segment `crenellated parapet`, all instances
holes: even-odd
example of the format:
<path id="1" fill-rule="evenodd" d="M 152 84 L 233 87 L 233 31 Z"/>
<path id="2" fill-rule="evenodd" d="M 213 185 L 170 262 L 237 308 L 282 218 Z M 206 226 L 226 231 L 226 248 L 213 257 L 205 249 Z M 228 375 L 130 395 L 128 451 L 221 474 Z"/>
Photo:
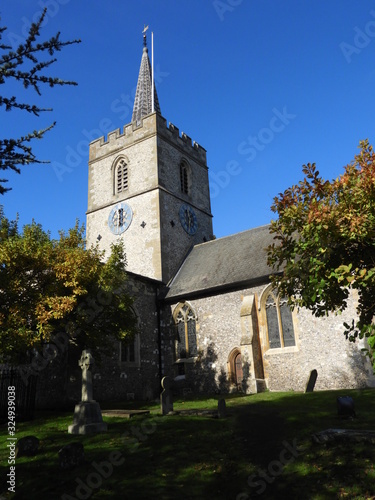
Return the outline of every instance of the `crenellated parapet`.
<path id="1" fill-rule="evenodd" d="M 158 132 L 166 138 L 170 142 L 174 145 L 184 150 L 188 154 L 192 155 L 198 160 L 206 165 L 206 150 L 196 142 L 191 139 L 186 133 L 182 132 L 180 133 L 179 128 L 170 122 L 168 126 L 165 119 L 159 115 L 158 118 Z"/>
<path id="2" fill-rule="evenodd" d="M 157 133 L 158 135 L 180 149 L 186 154 L 193 157 L 201 163 L 206 164 L 206 150 L 182 131 L 181 135 L 178 128 L 170 122 L 168 126 L 166 119 L 157 113 L 153 113 L 145 117 L 137 124 L 134 122 L 130 123 L 107 134 L 107 137 L 103 136 L 95 140 L 90 143 L 89 159 L 89 163 L 97 160 L 133 144 L 151 137 Z"/>

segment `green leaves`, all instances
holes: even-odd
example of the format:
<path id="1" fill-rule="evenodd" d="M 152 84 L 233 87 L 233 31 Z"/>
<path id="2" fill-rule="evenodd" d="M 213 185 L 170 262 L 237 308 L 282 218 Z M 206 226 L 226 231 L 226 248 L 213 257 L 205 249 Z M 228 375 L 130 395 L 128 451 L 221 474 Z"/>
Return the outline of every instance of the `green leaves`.
<path id="1" fill-rule="evenodd" d="M 277 272 L 283 271 L 280 286 L 291 298 L 294 303 L 309 308 L 314 314 L 319 316 L 334 311 L 342 311 L 346 308 L 349 291 L 355 289 L 358 294 L 357 321 L 350 326 L 345 324 L 345 334 L 349 340 L 366 337 L 372 346 L 375 330 L 372 324 L 375 304 L 375 156 L 372 147 L 367 140 L 360 143 L 360 152 L 350 164 L 346 166 L 342 175 L 331 181 L 322 179 L 314 163 L 303 166 L 304 179 L 276 197 L 271 210 L 278 215 L 278 219 L 271 222 L 271 232 L 275 238 L 275 243 L 268 248 L 268 264 Z M 280 280 L 280 276 L 273 278 L 274 283 Z"/>
<path id="2" fill-rule="evenodd" d="M 44 231 L 40 225 L 34 222 L 24 227 L 21 234 L 18 229 L 17 222 L 8 221 L 0 207 L 0 359 L 21 363 L 35 347 L 39 351 L 55 332 L 67 331 L 68 325 L 74 325 L 75 338 L 74 342 L 82 348 L 91 347 L 95 353 L 99 348 L 103 354 L 111 348 L 111 341 L 134 334 L 136 322 L 132 309 L 132 298 L 123 290 L 126 279 L 124 248 L 120 245 L 113 247 L 112 255 L 105 264 L 103 260 L 103 254 L 96 248 L 85 249 L 84 228 L 78 224 L 67 232 L 60 232 L 59 240 L 52 240 L 48 232 Z"/>

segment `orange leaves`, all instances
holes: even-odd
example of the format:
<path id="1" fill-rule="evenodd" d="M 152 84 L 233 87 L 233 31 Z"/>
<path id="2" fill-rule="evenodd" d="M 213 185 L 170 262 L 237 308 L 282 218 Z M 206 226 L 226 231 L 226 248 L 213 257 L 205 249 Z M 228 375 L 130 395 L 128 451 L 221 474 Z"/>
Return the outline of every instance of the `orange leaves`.
<path id="1" fill-rule="evenodd" d="M 24 362 L 26 354 L 33 348 L 39 350 L 55 331 L 72 325 L 74 342 L 83 344 L 102 351 L 111 350 L 111 341 L 115 338 L 121 338 L 136 330 L 136 321 L 131 310 L 132 299 L 123 291 L 123 285 L 126 279 L 126 258 L 123 245 L 114 245 L 109 259 L 104 264 L 101 253 L 95 248 L 85 249 L 84 230 L 77 225 L 67 233 L 60 233 L 60 240 L 51 240 L 50 235 L 34 222 L 24 228 L 20 234 L 17 225 L 8 222 L 0 208 L 0 298 L 1 302 L 0 331 L 0 355 L 13 362 Z"/>
<path id="2" fill-rule="evenodd" d="M 293 297 L 297 297 L 296 302 L 312 310 L 314 314 L 321 315 L 330 311 L 344 310 L 346 306 L 349 289 L 354 288 L 358 291 L 358 328 L 361 335 L 372 322 L 375 298 L 375 153 L 367 140 L 360 143 L 360 152 L 351 163 L 346 166 L 342 175 L 330 182 L 321 178 L 314 164 L 303 165 L 304 179 L 275 198 L 272 210 L 278 214 L 278 220 L 271 222 L 271 232 L 274 236 L 276 243 L 268 248 L 268 263 L 276 271 L 283 270 L 283 277 L 275 276 L 274 280 Z"/>

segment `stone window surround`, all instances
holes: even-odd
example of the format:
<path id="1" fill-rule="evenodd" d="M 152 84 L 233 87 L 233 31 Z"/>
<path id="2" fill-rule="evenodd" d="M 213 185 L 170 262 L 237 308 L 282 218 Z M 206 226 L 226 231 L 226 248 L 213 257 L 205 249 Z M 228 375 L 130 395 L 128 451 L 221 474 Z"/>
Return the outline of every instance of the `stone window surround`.
<path id="1" fill-rule="evenodd" d="M 241 350 L 239 347 L 235 347 L 230 353 L 228 357 L 227 366 L 228 379 L 229 379 L 231 385 L 237 385 L 236 374 L 235 361 L 238 355 L 242 355 Z"/>
<path id="2" fill-rule="evenodd" d="M 260 329 L 260 334 L 262 347 L 262 351 L 264 356 L 293 353 L 299 352 L 298 324 L 297 319 L 297 314 L 295 309 L 291 311 L 292 315 L 293 328 L 294 332 L 295 345 L 293 346 L 274 348 L 271 349 L 269 345 L 267 324 L 266 311 L 266 302 L 269 294 L 274 288 L 273 284 L 269 284 L 262 291 L 259 299 L 259 303 L 258 310 L 262 319 Z"/>
<path id="3" fill-rule="evenodd" d="M 179 174 L 180 176 L 180 191 L 182 194 L 190 197 L 192 190 L 192 172 L 191 167 L 188 161 L 184 158 L 182 158 L 180 162 Z"/>
<path id="4" fill-rule="evenodd" d="M 128 158 L 124 155 L 123 154 L 117 157 L 116 157 L 112 165 L 111 169 L 112 173 L 111 173 L 113 181 L 113 195 L 118 195 L 124 193 L 124 192 L 129 190 L 129 170 L 128 168 L 129 162 Z M 126 187 L 120 190 L 118 188 L 118 171 L 119 167 L 123 165 L 123 163 L 125 163 L 126 169 Z"/>
<path id="5" fill-rule="evenodd" d="M 132 367 L 139 368 L 141 363 L 140 362 L 140 335 L 136 334 L 133 340 L 134 344 L 134 357 L 135 357 L 134 361 L 122 361 L 122 351 L 126 346 L 126 341 L 120 341 L 119 344 L 119 362 L 121 367 Z"/>
<path id="6" fill-rule="evenodd" d="M 186 305 L 190 311 L 192 311 L 194 318 L 195 324 L 195 328 L 197 324 L 198 318 L 196 312 L 190 302 L 181 300 L 175 307 L 172 314 L 173 320 L 173 326 L 177 328 L 177 317 L 182 308 Z M 198 356 L 190 356 L 186 358 L 179 358 L 177 355 L 177 339 L 175 345 L 175 360 L 174 364 L 177 365 L 182 363 L 185 364 L 190 364 L 194 363 Z M 196 349 L 198 353 L 198 341 L 196 333 L 196 327 L 195 329 L 195 335 Z"/>

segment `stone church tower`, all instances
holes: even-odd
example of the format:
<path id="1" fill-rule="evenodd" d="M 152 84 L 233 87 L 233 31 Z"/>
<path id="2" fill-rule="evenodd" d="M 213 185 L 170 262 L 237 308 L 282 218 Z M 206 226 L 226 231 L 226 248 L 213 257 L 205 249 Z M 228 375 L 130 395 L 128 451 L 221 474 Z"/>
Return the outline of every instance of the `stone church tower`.
<path id="1" fill-rule="evenodd" d="M 132 306 L 138 322 L 138 333 L 132 340 L 119 342 L 106 362 L 96 366 L 93 375 L 94 393 L 99 401 L 152 400 L 159 396 L 163 377 L 169 375 L 173 392 L 182 397 L 191 393 L 222 394 L 233 392 L 254 393 L 267 388 L 272 391 L 303 391 L 309 374 L 314 370 L 318 371 L 317 390 L 375 386 L 372 366 L 356 344 L 349 343 L 342 334 L 342 321 L 349 323 L 356 317 L 356 297 L 352 295 L 342 316 L 317 318 L 303 308 L 291 311 L 284 297 L 280 296 L 269 280 L 273 271 L 267 264 L 267 247 L 274 242 L 268 225 L 255 228 L 218 239 L 212 239 L 212 223 L 206 151 L 162 117 L 157 96 L 152 84 L 151 71 L 147 48 L 144 44 L 131 123 L 92 142 L 89 153 L 89 184 L 87 222 L 87 245 L 97 245 L 109 255 L 113 243 L 123 240 L 128 261 L 126 289 L 134 299 Z M 43 377 L 44 385 L 38 388 L 38 406 L 51 408 L 51 404 L 61 405 L 63 395 L 67 401 L 76 401 L 80 393 L 80 373 L 72 371 L 61 377 L 61 364 L 49 366 L 51 376 Z M 60 373 L 60 386 L 51 373 Z"/>
<path id="2" fill-rule="evenodd" d="M 212 239 L 212 223 L 206 151 L 177 128 L 162 117 L 156 91 L 152 86 L 151 69 L 145 35 L 144 44 L 131 123 L 108 134 L 107 141 L 103 136 L 90 144 L 89 161 L 89 178 L 87 224 L 87 246 L 98 244 L 109 255 L 111 244 L 123 239 L 128 263 L 128 271 L 166 283 L 172 278 L 193 245 Z M 154 92 L 154 111 L 152 107 L 152 92 Z"/>

